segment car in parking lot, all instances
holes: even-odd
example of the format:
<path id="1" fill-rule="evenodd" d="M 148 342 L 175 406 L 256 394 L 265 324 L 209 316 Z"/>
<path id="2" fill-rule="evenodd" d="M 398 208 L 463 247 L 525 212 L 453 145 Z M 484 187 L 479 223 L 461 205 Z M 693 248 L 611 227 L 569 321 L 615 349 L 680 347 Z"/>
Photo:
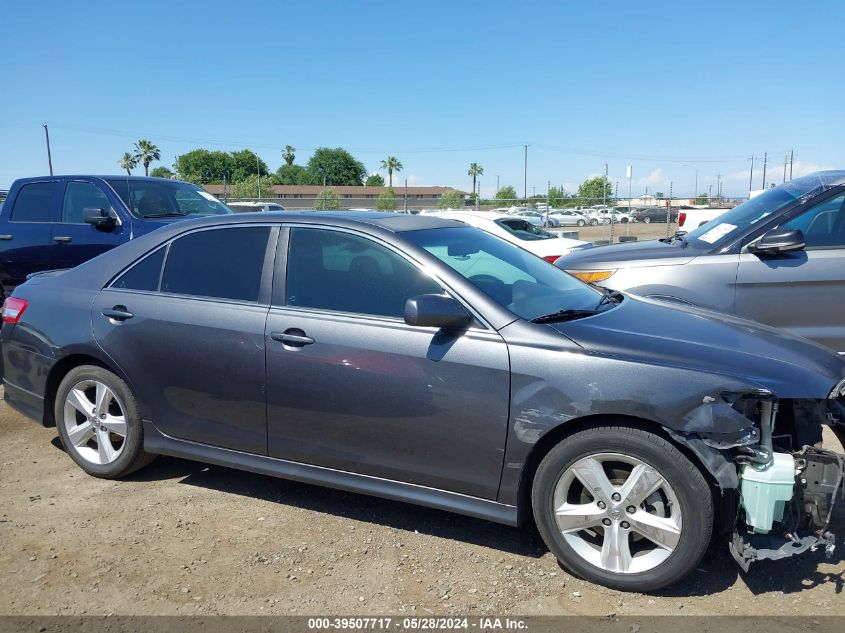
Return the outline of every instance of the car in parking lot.
<path id="1" fill-rule="evenodd" d="M 581 212 L 570 209 L 551 209 L 549 215 L 558 221 L 561 226 L 577 226 L 582 227 L 591 224 L 591 220 Z"/>
<path id="2" fill-rule="evenodd" d="M 284 211 L 285 207 L 277 203 L 271 203 L 256 201 L 232 201 L 226 203 L 229 208 L 238 213 L 253 212 Z"/>
<path id="3" fill-rule="evenodd" d="M 550 550 L 573 574 L 622 590 L 648 591 L 669 585 L 695 570 L 714 532 L 726 535 L 739 564 L 835 547 L 828 514 L 845 469 L 841 455 L 815 448 L 825 424 L 841 434 L 845 418 L 845 360 L 821 347 L 771 328 L 705 310 L 653 301 L 590 286 L 493 234 L 442 217 L 334 212 L 240 214 L 190 220 L 148 233 L 71 270 L 39 273 L 17 288 L 4 307 L 2 333 L 6 403 L 45 425 L 55 425 L 69 457 L 91 476 L 118 479 L 163 454 L 407 501 L 515 525 L 533 519 Z M 786 550 L 769 549 L 780 539 Z"/>
<path id="4" fill-rule="evenodd" d="M 650 297 L 716 310 L 761 322 L 813 340 L 845 354 L 845 171 L 825 171 L 798 178 L 766 191 L 687 233 L 681 232 L 669 239 L 606 246 L 589 253 L 572 253 L 555 264 L 583 279 L 606 287 Z"/>
<path id="5" fill-rule="evenodd" d="M 669 223 L 677 222 L 678 216 L 678 211 L 674 209 L 670 210 L 664 207 L 658 207 L 644 207 L 634 208 L 631 212 L 630 217 L 632 222 L 639 222 L 648 224 L 653 222 L 666 223 L 668 218 Z"/>
<path id="6" fill-rule="evenodd" d="M 436 214 L 440 217 L 451 219 L 477 228 L 502 238 L 552 263 L 562 256 L 574 251 L 593 247 L 590 242 L 566 238 L 536 226 L 523 217 L 487 212 L 443 212 Z"/>
<path id="7" fill-rule="evenodd" d="M 512 216 L 521 218 L 526 220 L 538 227 L 545 228 L 558 228 L 562 223 L 553 216 L 549 214 L 531 209 L 525 208 L 513 208 L 506 213 Z"/>

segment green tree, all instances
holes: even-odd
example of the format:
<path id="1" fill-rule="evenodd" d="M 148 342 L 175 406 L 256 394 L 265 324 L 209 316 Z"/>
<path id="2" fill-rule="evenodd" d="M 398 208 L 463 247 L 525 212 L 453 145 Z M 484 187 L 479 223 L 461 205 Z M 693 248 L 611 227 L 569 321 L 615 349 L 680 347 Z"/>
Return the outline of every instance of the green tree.
<path id="1" fill-rule="evenodd" d="M 438 202 L 438 208 L 445 209 L 459 209 L 464 207 L 464 197 L 459 191 L 451 190 L 442 195 Z"/>
<path id="2" fill-rule="evenodd" d="M 336 186 L 355 185 L 361 185 L 366 175 L 364 164 L 357 160 L 347 151 L 341 148 L 323 148 L 317 149 L 309 160 L 306 168 L 307 172 L 307 184 L 318 185 Z"/>
<path id="3" fill-rule="evenodd" d="M 231 155 L 221 151 L 211 151 L 200 148 L 175 157 L 174 167 L 180 178 L 196 184 L 221 183 L 226 179 L 231 181 Z"/>
<path id="4" fill-rule="evenodd" d="M 366 178 L 365 185 L 368 186 L 376 186 L 383 187 L 385 184 L 384 178 L 379 174 L 375 173 L 370 175 Z"/>
<path id="5" fill-rule="evenodd" d="M 286 145 L 285 149 L 282 155 L 284 161 L 286 165 L 290 166 L 294 164 L 295 158 L 295 154 L 296 148 L 290 145 Z"/>
<path id="6" fill-rule="evenodd" d="M 403 169 L 403 165 L 395 156 L 390 156 L 386 159 L 381 161 L 381 165 L 380 169 L 388 171 L 389 178 L 389 182 L 388 186 L 392 189 L 392 176 L 395 170 L 397 173 Z"/>
<path id="7" fill-rule="evenodd" d="M 517 193 L 514 187 L 509 185 L 505 185 L 499 189 L 496 193 L 496 198 L 500 200 L 515 200 L 517 197 Z"/>
<path id="8" fill-rule="evenodd" d="M 315 200 L 315 209 L 332 210 L 340 209 L 340 195 L 331 188 L 327 188 L 320 192 Z"/>
<path id="9" fill-rule="evenodd" d="M 552 207 L 557 207 L 562 206 L 565 202 L 571 198 L 570 194 L 561 188 L 552 187 L 549 191 L 549 205 Z"/>
<path id="10" fill-rule="evenodd" d="M 160 149 L 150 141 L 145 139 L 141 139 L 135 143 L 134 158 L 144 166 L 145 170 L 145 175 L 149 176 L 149 166 L 151 162 L 160 160 Z"/>
<path id="11" fill-rule="evenodd" d="M 474 195 L 476 191 L 476 185 L 477 177 L 484 174 L 484 170 L 482 166 L 474 162 L 469 165 L 468 175 L 472 177 L 473 181 L 472 190 Z"/>
<path id="12" fill-rule="evenodd" d="M 596 204 L 601 203 L 605 200 L 612 201 L 612 187 L 610 181 L 603 176 L 598 176 L 585 180 L 579 187 L 578 192 L 578 196 L 584 204 Z"/>
<path id="13" fill-rule="evenodd" d="M 150 171 L 150 175 L 154 177 L 165 178 L 169 179 L 174 177 L 175 174 L 169 169 L 164 166 L 159 166 L 154 168 Z"/>
<path id="14" fill-rule="evenodd" d="M 696 205 L 710 205 L 710 200 L 708 193 L 701 193 L 696 197 L 695 202 Z"/>
<path id="15" fill-rule="evenodd" d="M 259 176 L 256 174 L 252 174 L 243 179 L 232 183 L 230 191 L 230 196 L 234 198 L 265 198 L 274 196 L 271 189 L 272 185 L 270 179 L 266 177 L 260 177 L 260 191 L 259 188 Z"/>
<path id="16" fill-rule="evenodd" d="M 125 152 L 122 158 L 118 162 L 121 168 L 127 172 L 127 175 L 131 175 L 132 170 L 137 166 L 137 161 L 133 154 L 129 152 Z"/>
<path id="17" fill-rule="evenodd" d="M 377 201 L 377 210 L 396 210 L 396 199 L 394 190 L 390 187 L 379 195 Z"/>
<path id="18" fill-rule="evenodd" d="M 273 179 L 275 184 L 286 185 L 301 185 L 307 183 L 307 172 L 305 168 L 299 165 L 287 164 L 283 164 L 275 173 Z"/>
<path id="19" fill-rule="evenodd" d="M 269 173 L 266 163 L 262 160 L 252 151 L 248 149 L 237 151 L 229 153 L 229 179 L 233 182 L 243 181 L 248 177 L 252 175 L 259 174 L 266 177 Z"/>

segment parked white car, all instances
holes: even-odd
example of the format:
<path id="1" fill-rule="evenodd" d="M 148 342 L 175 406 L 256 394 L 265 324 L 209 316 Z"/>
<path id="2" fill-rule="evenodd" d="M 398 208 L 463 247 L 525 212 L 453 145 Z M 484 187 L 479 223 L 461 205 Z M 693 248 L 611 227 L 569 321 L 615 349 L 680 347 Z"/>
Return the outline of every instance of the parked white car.
<path id="1" fill-rule="evenodd" d="M 571 209 L 551 209 L 549 215 L 559 221 L 561 226 L 578 226 L 582 227 L 593 223 L 591 218 L 582 212 Z"/>
<path id="2" fill-rule="evenodd" d="M 276 203 L 267 203 L 255 201 L 251 202 L 247 201 L 237 201 L 226 203 L 229 208 L 236 213 L 251 212 L 261 212 L 284 211 L 285 207 Z"/>
<path id="3" fill-rule="evenodd" d="M 435 215 L 461 222 L 477 228 L 506 240 L 552 263 L 562 255 L 592 247 L 590 242 L 561 237 L 531 224 L 527 218 L 505 214 L 486 212 L 468 212 L 446 211 Z"/>

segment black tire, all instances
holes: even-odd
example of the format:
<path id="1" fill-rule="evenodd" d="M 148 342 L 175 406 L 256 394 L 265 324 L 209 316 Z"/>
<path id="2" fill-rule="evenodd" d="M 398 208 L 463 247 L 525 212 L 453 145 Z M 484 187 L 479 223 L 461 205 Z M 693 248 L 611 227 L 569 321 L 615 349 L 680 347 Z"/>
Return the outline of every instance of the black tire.
<path id="1" fill-rule="evenodd" d="M 643 219 L 643 222 L 647 224 L 651 223 L 651 218 L 647 216 Z"/>
<path id="2" fill-rule="evenodd" d="M 599 222 L 598 221 L 597 219 L 593 219 L 590 221 L 590 225 L 593 226 L 597 226 Z"/>
<path id="3" fill-rule="evenodd" d="M 586 223 L 584 220 L 580 219 L 578 220 L 577 221 L 577 226 L 582 227 L 586 225 Z"/>
<path id="4" fill-rule="evenodd" d="M 618 590 L 644 592 L 664 588 L 682 579 L 694 570 L 703 556 L 710 542 L 714 521 L 714 512 L 712 491 L 700 469 L 667 440 L 640 428 L 625 426 L 606 426 L 587 429 L 567 437 L 550 451 L 540 464 L 534 478 L 532 490 L 532 508 L 538 529 L 547 546 L 565 568 L 583 579 Z M 672 488 L 677 499 L 683 519 L 677 546 L 664 561 L 648 571 L 636 573 L 617 573 L 592 564 L 576 552 L 562 535 L 555 520 L 553 497 L 556 485 L 566 471 L 578 460 L 599 453 L 618 453 L 642 461 L 656 469 Z"/>
<path id="5" fill-rule="evenodd" d="M 54 404 L 54 415 L 59 436 L 67 453 L 84 471 L 93 476 L 108 479 L 116 479 L 129 474 L 147 465 L 155 459 L 155 455 L 146 453 L 143 449 L 144 441 L 140 410 L 137 401 L 126 383 L 115 374 L 99 366 L 83 365 L 70 370 L 58 387 Z M 102 383 L 112 391 L 119 400 L 126 425 L 126 434 L 119 454 L 114 461 L 106 464 L 96 464 L 84 458 L 69 439 L 68 432 L 64 422 L 64 411 L 66 398 L 73 387 L 83 381 L 96 381 Z"/>

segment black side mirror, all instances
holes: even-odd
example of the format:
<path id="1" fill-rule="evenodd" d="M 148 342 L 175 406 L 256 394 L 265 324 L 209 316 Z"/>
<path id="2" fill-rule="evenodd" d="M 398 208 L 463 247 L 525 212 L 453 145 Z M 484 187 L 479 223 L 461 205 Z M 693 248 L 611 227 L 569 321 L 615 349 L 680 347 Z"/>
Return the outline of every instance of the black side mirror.
<path id="1" fill-rule="evenodd" d="M 747 250 L 752 253 L 763 255 L 774 255 L 801 250 L 805 249 L 805 240 L 801 229 L 772 229 L 767 232 L 756 242 L 748 245 Z"/>
<path id="2" fill-rule="evenodd" d="M 116 224 L 116 219 L 107 210 L 100 208 L 83 208 L 83 218 L 84 222 L 93 225 L 95 228 L 108 231 L 114 228 Z"/>
<path id="3" fill-rule="evenodd" d="M 419 327 L 434 327 L 451 330 L 458 330 L 467 328 L 472 321 L 472 317 L 460 303 L 451 297 L 445 295 L 431 294 L 426 294 L 409 298 L 405 303 L 404 320 L 406 324 Z"/>

